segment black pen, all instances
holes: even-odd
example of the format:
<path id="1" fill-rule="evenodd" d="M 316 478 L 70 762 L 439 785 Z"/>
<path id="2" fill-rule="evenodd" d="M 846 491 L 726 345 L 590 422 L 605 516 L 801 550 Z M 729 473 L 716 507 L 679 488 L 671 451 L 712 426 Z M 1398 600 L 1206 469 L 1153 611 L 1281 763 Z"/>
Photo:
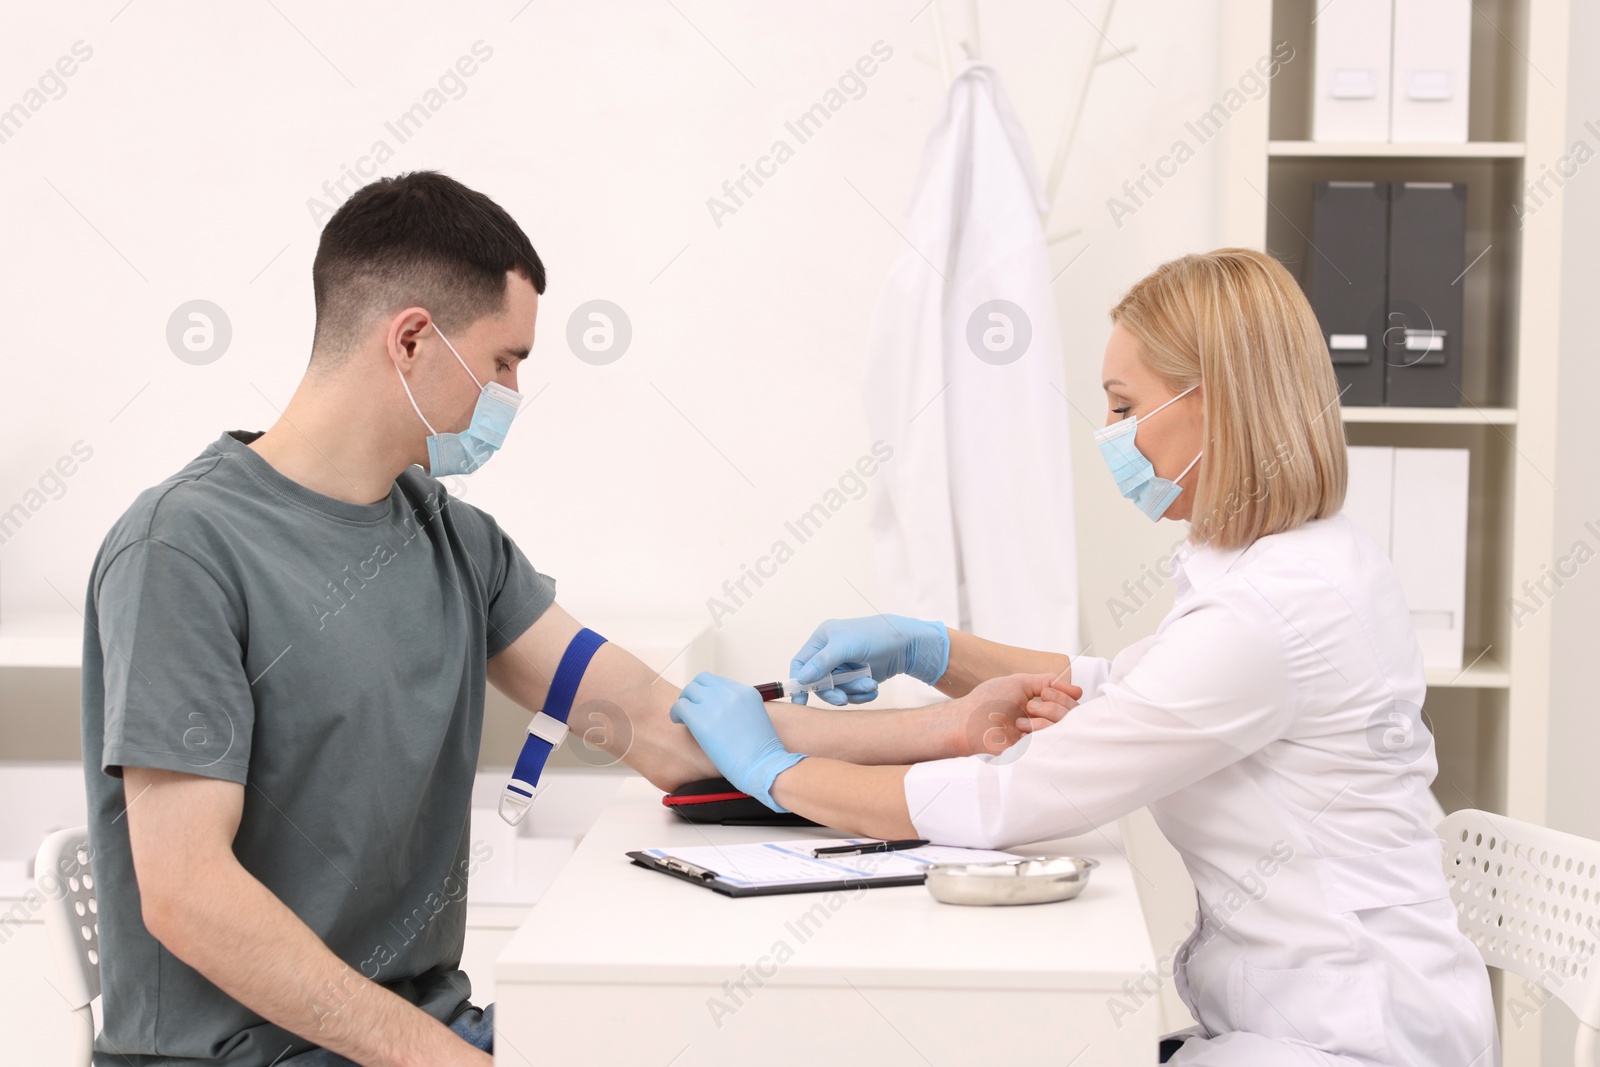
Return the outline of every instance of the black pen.
<path id="1" fill-rule="evenodd" d="M 910 849 L 928 845 L 930 841 L 921 839 L 895 840 L 819 848 L 813 850 L 813 857 L 854 855 Z"/>

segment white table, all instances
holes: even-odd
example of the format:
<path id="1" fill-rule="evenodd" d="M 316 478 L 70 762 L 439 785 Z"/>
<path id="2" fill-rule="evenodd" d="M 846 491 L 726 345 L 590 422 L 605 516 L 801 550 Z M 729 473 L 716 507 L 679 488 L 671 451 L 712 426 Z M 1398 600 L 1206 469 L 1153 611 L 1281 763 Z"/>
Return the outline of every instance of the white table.
<path id="1" fill-rule="evenodd" d="M 623 1064 L 668 1067 L 772 1064 L 937 1067 L 983 1063 L 1087 1066 L 1154 1063 L 1159 1012 L 1112 1013 L 1113 998 L 1128 1003 L 1124 982 L 1152 979 L 1154 954 L 1117 829 L 1014 851 L 1092 856 L 1101 862 L 1085 891 L 1073 901 L 1021 907 L 962 907 L 938 903 L 920 886 L 734 899 L 631 863 L 624 853 L 648 848 L 845 835 L 815 828 L 742 828 L 685 824 L 661 805 L 661 793 L 641 778 L 629 777 L 496 962 L 496 1064 L 534 1067 Z"/>

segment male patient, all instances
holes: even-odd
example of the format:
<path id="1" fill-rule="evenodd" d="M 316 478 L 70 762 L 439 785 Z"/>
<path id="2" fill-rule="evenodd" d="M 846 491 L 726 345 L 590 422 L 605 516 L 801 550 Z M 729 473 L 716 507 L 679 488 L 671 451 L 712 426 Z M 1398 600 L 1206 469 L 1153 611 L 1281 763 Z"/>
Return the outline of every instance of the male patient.
<path id="1" fill-rule="evenodd" d="M 420 171 L 364 187 L 327 222 L 312 269 L 317 318 L 309 368 L 281 418 L 266 432 L 224 432 L 176 475 L 142 494 L 104 539 L 87 592 L 82 733 L 99 908 L 104 1028 L 96 1043 L 96 1064 L 266 1067 L 490 1065 L 492 1010 L 473 1007 L 462 957 L 467 876 L 479 858 L 469 843 L 470 793 L 479 753 L 486 679 L 530 712 L 543 708 L 554 672 L 581 625 L 554 603 L 554 581 L 536 570 L 489 514 L 447 496 L 436 476 L 472 471 L 492 454 L 516 409 L 518 368 L 530 352 L 546 270 L 518 224 L 490 199 L 438 173 Z M 992 709 L 1022 703 L 1001 680 L 971 698 L 907 712 L 852 712 L 772 705 L 772 717 L 790 748 L 869 763 L 902 763 L 1004 747 L 1018 736 L 1014 721 Z M 590 663 L 571 707 L 575 727 L 597 706 L 626 721 L 604 743 L 663 791 L 717 773 L 686 730 L 667 718 L 677 690 L 615 644 L 602 645 Z M 550 523 L 581 521 L 581 506 L 548 507 Z"/>

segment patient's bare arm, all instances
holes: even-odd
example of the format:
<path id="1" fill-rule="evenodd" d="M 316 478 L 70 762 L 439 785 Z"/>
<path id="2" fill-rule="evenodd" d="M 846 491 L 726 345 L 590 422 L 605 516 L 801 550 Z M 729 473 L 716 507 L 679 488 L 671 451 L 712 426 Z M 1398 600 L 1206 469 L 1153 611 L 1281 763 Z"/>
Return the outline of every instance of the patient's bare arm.
<path id="1" fill-rule="evenodd" d="M 668 709 L 681 691 L 620 646 L 609 641 L 596 652 L 580 684 L 568 718 L 569 744 L 584 745 L 593 753 L 624 762 L 665 792 L 685 783 L 718 775 L 686 727 L 669 722 Z M 569 643 L 582 627 L 580 623 L 558 605 L 552 605 L 514 642 L 488 662 L 488 679 L 512 700 L 531 712 L 543 709 L 550 682 Z"/>
<path id="2" fill-rule="evenodd" d="M 915 709 L 836 709 L 770 702 L 766 707 L 788 750 L 866 765 L 897 765 L 1003 749 L 1028 730 L 1060 716 L 1056 704 L 1030 713 L 1022 687 L 999 680 L 971 691 L 966 698 Z M 595 654 L 578 689 L 568 721 L 569 742 L 625 763 L 667 793 L 686 783 L 719 775 L 686 726 L 671 723 L 667 712 L 681 691 L 624 649 L 609 642 Z M 529 712 L 542 708 L 558 663 L 581 624 L 557 605 L 552 605 L 527 631 L 488 663 L 489 681 Z"/>

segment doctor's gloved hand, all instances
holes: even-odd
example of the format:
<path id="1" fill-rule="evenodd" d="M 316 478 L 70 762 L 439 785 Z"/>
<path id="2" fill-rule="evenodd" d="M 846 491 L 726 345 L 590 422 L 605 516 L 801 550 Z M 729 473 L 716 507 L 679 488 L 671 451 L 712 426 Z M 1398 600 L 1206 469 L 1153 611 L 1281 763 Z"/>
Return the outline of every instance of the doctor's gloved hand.
<path id="1" fill-rule="evenodd" d="M 871 668 L 872 678 L 845 683 L 842 687 L 817 691 L 820 698 L 835 706 L 872 700 L 877 694 L 877 684 L 899 674 L 908 674 L 932 686 L 946 673 L 950 646 L 948 632 L 943 623 L 921 621 L 894 615 L 879 615 L 847 620 L 828 620 L 817 628 L 793 660 L 790 674 L 802 683 L 815 682 L 837 669 Z M 797 703 L 806 703 L 804 692 L 790 698 Z"/>
<path id="2" fill-rule="evenodd" d="M 760 695 L 753 687 L 703 671 L 686 686 L 668 714 L 672 722 L 687 725 L 704 752 L 731 784 L 778 812 L 788 811 L 773 800 L 770 791 L 777 775 L 807 757 L 786 751 L 772 724 Z"/>

